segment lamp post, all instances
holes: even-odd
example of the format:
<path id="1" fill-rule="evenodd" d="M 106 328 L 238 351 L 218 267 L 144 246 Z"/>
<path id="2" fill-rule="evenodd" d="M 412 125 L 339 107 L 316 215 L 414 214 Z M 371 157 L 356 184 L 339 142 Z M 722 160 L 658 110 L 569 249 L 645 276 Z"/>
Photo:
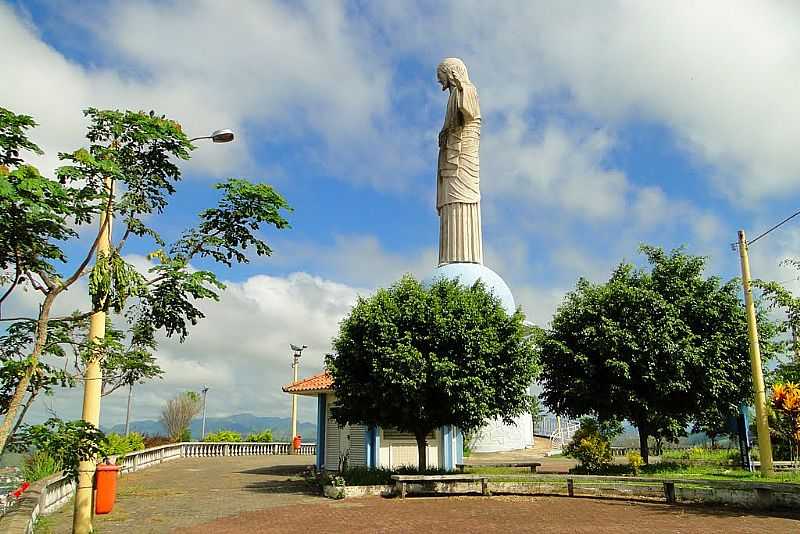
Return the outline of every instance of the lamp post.
<path id="1" fill-rule="evenodd" d="M 201 437 L 201 441 L 205 438 L 206 425 L 206 398 L 209 387 L 204 387 L 201 391 L 203 396 L 202 417 Z"/>
<path id="2" fill-rule="evenodd" d="M 293 383 L 297 383 L 298 378 L 299 357 L 300 359 L 302 352 L 308 346 L 304 345 L 300 346 L 290 344 L 291 349 L 294 351 L 292 367 L 293 371 Z M 295 438 L 297 434 L 297 395 L 292 394 L 291 426 L 291 439 Z"/>
<path id="3" fill-rule="evenodd" d="M 96 469 L 95 457 L 79 462 L 77 484 L 74 501 L 73 534 L 88 534 L 92 532 L 93 490 L 93 482 Z M 94 351 L 86 364 L 84 375 L 84 391 L 82 413 L 82 419 L 96 427 L 99 427 L 101 392 L 102 384 L 101 359 L 102 354 L 98 351 Z M 96 257 L 108 255 L 111 248 L 111 230 L 113 218 L 113 181 L 107 176 L 104 180 L 105 189 L 110 199 L 106 208 L 100 213 L 99 224 L 99 233 L 96 249 Z M 93 312 L 90 318 L 89 340 L 101 342 L 105 339 L 106 313 L 103 309 Z M 234 133 L 228 129 L 214 131 L 211 135 L 193 138 L 189 140 L 210 139 L 216 143 L 225 143 L 234 140 Z M 113 141 L 112 148 L 116 147 L 116 141 Z"/>
<path id="4" fill-rule="evenodd" d="M 125 423 L 125 435 L 128 436 L 130 431 L 130 419 L 132 408 L 133 387 L 134 383 L 130 381 L 129 385 L 129 389 L 127 403 L 127 407 Z"/>

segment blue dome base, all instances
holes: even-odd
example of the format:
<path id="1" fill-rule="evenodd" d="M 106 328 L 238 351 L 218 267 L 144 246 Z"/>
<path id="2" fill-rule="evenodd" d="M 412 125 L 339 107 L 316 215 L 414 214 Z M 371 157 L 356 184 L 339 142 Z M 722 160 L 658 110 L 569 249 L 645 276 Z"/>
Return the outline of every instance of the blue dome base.
<path id="1" fill-rule="evenodd" d="M 509 287 L 499 275 L 484 265 L 475 263 L 450 263 L 435 268 L 431 274 L 423 279 L 422 284 L 429 287 L 437 279 L 457 279 L 463 285 L 471 286 L 480 279 L 488 290 L 498 297 L 505 311 L 510 315 L 516 312 L 515 302 Z"/>

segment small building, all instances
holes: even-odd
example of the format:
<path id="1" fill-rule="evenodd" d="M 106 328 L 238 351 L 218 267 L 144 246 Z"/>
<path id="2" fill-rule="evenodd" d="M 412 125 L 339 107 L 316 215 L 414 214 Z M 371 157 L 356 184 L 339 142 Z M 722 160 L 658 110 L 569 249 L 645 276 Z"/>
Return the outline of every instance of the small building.
<path id="1" fill-rule="evenodd" d="M 402 466 L 417 466 L 419 461 L 416 440 L 413 434 L 400 432 L 390 428 L 384 428 L 376 426 L 350 425 L 341 426 L 332 418 L 330 408 L 336 401 L 331 374 L 323 372 L 283 387 L 283 391 L 287 393 L 314 397 L 318 398 L 317 441 L 317 452 L 316 465 L 318 469 L 339 470 L 343 463 L 352 466 L 396 468 Z M 455 426 L 445 426 L 433 432 L 427 440 L 427 466 L 432 467 L 440 467 L 453 470 L 456 464 L 463 463 L 463 435 Z"/>

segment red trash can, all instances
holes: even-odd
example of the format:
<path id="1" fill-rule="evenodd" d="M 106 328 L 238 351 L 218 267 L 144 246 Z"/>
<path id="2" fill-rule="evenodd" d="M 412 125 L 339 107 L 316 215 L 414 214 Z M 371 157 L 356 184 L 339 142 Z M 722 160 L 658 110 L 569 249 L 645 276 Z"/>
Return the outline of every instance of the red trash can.
<path id="1" fill-rule="evenodd" d="M 301 437 L 302 436 L 298 435 L 293 438 L 292 443 L 292 447 L 294 455 L 295 454 L 299 454 L 299 453 L 301 446 Z"/>
<path id="2" fill-rule="evenodd" d="M 101 464 L 96 467 L 95 484 L 95 515 L 107 514 L 111 512 L 115 503 L 117 479 L 120 468 L 120 466 L 111 464 Z"/>

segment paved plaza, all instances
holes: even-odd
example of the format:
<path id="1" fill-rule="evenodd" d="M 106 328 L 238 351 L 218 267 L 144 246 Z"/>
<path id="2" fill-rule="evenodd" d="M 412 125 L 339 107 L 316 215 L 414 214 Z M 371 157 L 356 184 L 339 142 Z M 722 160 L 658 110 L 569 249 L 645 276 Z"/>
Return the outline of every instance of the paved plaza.
<path id="1" fill-rule="evenodd" d="M 800 515 L 764 515 L 699 506 L 669 506 L 665 504 L 582 498 L 550 497 L 416 497 L 403 500 L 372 497 L 334 501 L 310 494 L 299 474 L 312 457 L 254 456 L 179 460 L 119 478 L 119 497 L 113 514 L 96 517 L 95 525 L 99 533 L 243 533 L 264 532 L 287 533 L 325 532 L 329 533 L 422 532 L 444 531 L 459 532 L 616 533 L 620 532 L 753 533 L 800 531 Z M 68 506 L 47 519 L 43 532 L 70 533 L 72 506 Z"/>

